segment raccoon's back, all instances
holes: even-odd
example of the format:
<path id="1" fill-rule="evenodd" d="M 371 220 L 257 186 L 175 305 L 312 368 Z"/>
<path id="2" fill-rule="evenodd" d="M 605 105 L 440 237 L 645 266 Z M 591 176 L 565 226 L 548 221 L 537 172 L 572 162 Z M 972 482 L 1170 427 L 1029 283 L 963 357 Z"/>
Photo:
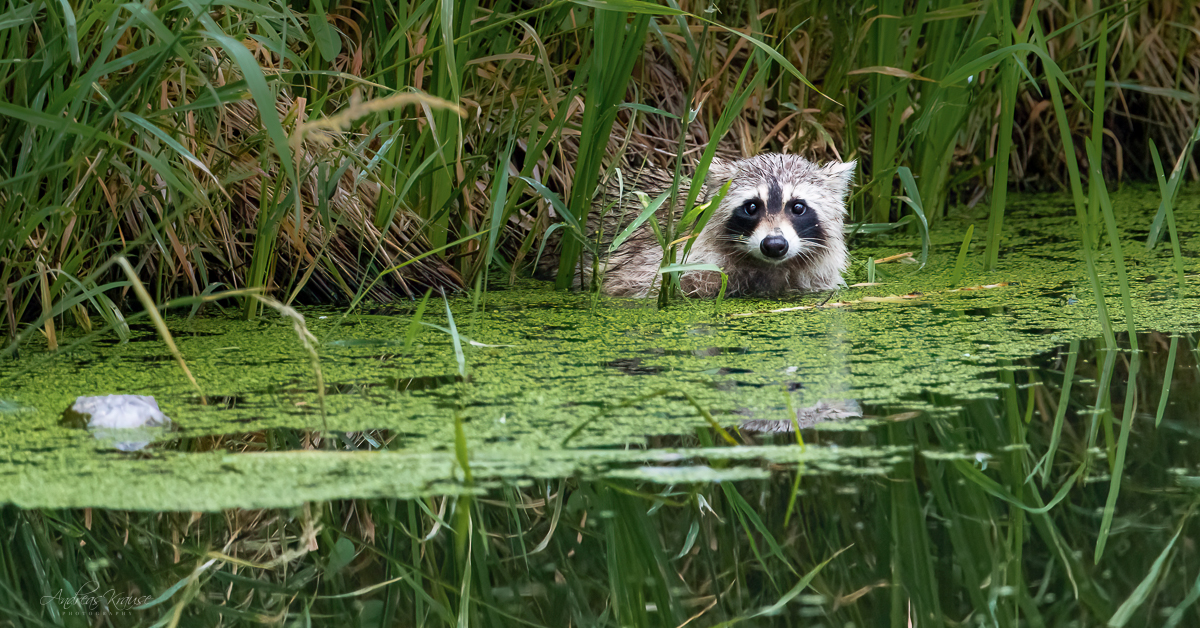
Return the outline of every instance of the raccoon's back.
<path id="1" fill-rule="evenodd" d="M 615 174 L 608 178 L 601 193 L 594 198 L 586 221 L 586 236 L 590 242 L 595 243 L 602 257 L 606 257 L 613 241 L 646 210 L 639 192 L 645 195 L 647 203 L 651 203 L 664 193 L 670 193 L 674 180 L 672 173 L 657 167 L 649 167 L 635 173 L 633 177 L 620 177 Z M 556 275 L 561 257 L 562 238 L 572 236 L 565 233 L 570 227 L 565 225 L 555 230 L 547 240 L 546 246 L 535 271 L 535 277 L 549 279 Z M 644 249 L 655 248 L 661 260 L 661 250 L 649 220 L 645 220 L 623 243 L 618 252 L 634 254 L 617 256 L 644 260 L 645 256 L 636 254 Z M 673 206 L 669 205 L 671 199 L 666 199 L 655 214 L 661 228 L 672 209 L 676 221 L 683 216 L 683 207 L 690 193 L 691 180 L 681 175 Z M 576 269 L 575 288 L 584 285 L 581 276 L 589 282 L 593 262 L 591 253 L 585 246 Z M 626 260 L 607 270 L 618 272 L 633 259 Z M 707 198 L 701 198 L 696 202 L 703 202 Z M 658 265 L 656 261 L 654 268 L 656 272 Z"/>

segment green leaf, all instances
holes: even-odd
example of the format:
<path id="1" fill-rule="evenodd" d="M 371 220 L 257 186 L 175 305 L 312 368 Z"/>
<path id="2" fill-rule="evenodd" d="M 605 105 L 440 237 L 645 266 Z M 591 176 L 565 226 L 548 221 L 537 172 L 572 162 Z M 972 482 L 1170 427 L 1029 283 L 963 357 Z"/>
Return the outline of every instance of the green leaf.
<path id="1" fill-rule="evenodd" d="M 36 13 L 40 10 L 40 4 L 32 3 L 28 3 L 19 7 L 8 11 L 0 15 L 0 31 L 14 28 L 26 25 L 34 22 Z"/>
<path id="2" fill-rule="evenodd" d="M 663 267 L 658 270 L 658 274 L 678 273 L 696 271 L 709 271 L 723 273 L 723 271 L 719 266 L 709 263 L 677 263 Z"/>
<path id="3" fill-rule="evenodd" d="M 618 107 L 627 109 L 631 109 L 644 112 L 651 113 L 667 117 L 671 119 L 679 119 L 679 116 L 670 112 L 644 104 L 638 103 L 623 103 Z"/>
<path id="4" fill-rule="evenodd" d="M 575 215 L 571 213 L 558 195 L 533 178 L 521 176 L 521 178 L 551 204 L 557 214 L 568 226 L 580 242 L 589 247 L 592 252 L 596 254 L 595 245 L 587 237 L 583 226 Z"/>
<path id="5" fill-rule="evenodd" d="M 816 566 L 804 576 L 787 592 L 775 603 L 768 607 L 763 608 L 753 616 L 776 615 L 782 611 L 786 605 L 794 599 L 806 588 L 810 585 L 812 581 L 821 571 L 826 566 L 835 558 L 850 547 L 847 547 L 835 553 L 827 559 Z"/>
<path id="6" fill-rule="evenodd" d="M 173 150 L 189 163 L 206 174 L 219 186 L 220 182 L 217 178 L 209 169 L 206 164 L 195 156 L 183 145 L 160 128 L 138 115 L 127 112 L 119 112 L 118 117 L 134 124 L 146 130 Z"/>
<path id="7" fill-rule="evenodd" d="M 679 9 L 672 8 L 641 0 L 572 0 L 574 4 L 603 10 L 622 11 L 629 13 L 670 16 L 679 15 L 688 15 L 688 13 Z"/>
<path id="8" fill-rule="evenodd" d="M 698 519 L 694 519 L 691 524 L 683 546 L 679 553 L 674 557 L 677 559 L 681 558 L 689 552 L 693 547 L 699 531 L 700 527 Z"/>
<path id="9" fill-rule="evenodd" d="M 907 196 L 898 197 L 913 210 L 922 228 L 922 251 L 920 259 L 922 268 L 926 263 L 930 244 L 929 227 L 917 185 L 910 169 L 906 166 L 901 166 L 897 170 L 905 189 Z"/>
<path id="10" fill-rule="evenodd" d="M 1053 79 L 1057 80 L 1083 104 L 1083 99 L 1055 61 L 1044 48 L 1027 43 L 1022 43 L 1010 46 L 973 58 L 968 58 L 966 62 L 957 67 L 945 76 L 940 83 L 944 86 L 951 86 L 996 65 L 1006 57 L 1014 55 L 1019 52 L 1031 52 L 1041 58 L 1045 72 Z"/>
<path id="11" fill-rule="evenodd" d="M 466 371 L 465 358 L 462 346 L 461 338 L 458 332 L 448 301 L 444 293 L 442 295 L 448 320 L 449 331 L 452 341 L 459 374 L 465 379 L 466 377 Z"/>
<path id="12" fill-rule="evenodd" d="M 196 0 L 184 0 L 185 5 L 189 7 L 204 27 L 209 37 L 222 46 L 236 65 L 244 80 L 258 109 L 260 120 L 267 133 L 280 160 L 280 166 L 295 190 L 299 188 L 298 178 L 287 136 L 277 111 L 275 94 L 270 88 L 259 64 L 253 53 L 238 40 L 224 33 L 216 22 Z M 299 194 L 291 194 L 295 200 L 295 223 L 300 224 L 301 199 Z"/>
<path id="13" fill-rule="evenodd" d="M 322 0 L 313 0 L 312 5 L 313 12 L 309 17 L 309 24 L 319 51 L 324 61 L 328 63 L 333 61 L 341 51 L 341 41 L 337 32 L 328 22 Z"/>
<path id="14" fill-rule="evenodd" d="M 1149 597 L 1163 567 L 1175 543 L 1182 532 L 1182 525 L 1154 562 L 1150 570 L 1131 594 L 1121 605 L 1110 619 L 1107 625 L 1111 628 L 1123 628 L 1129 621 L 1137 610 Z"/>
<path id="15" fill-rule="evenodd" d="M 143 610 L 151 608 L 166 601 L 186 585 L 198 578 L 207 569 L 217 562 L 216 558 L 210 560 L 196 567 L 191 573 L 180 580 L 166 590 L 161 594 L 152 600 L 141 605 L 134 607 L 134 610 Z"/>
<path id="16" fill-rule="evenodd" d="M 950 285 L 953 287 L 958 287 L 961 281 L 973 233 L 973 224 L 968 227 L 966 232 L 951 276 Z"/>
<path id="17" fill-rule="evenodd" d="M 349 539 L 345 537 L 341 537 L 337 541 L 332 549 L 325 568 L 325 575 L 328 577 L 335 575 L 348 565 L 355 558 L 355 550 L 353 542 Z"/>
<path id="18" fill-rule="evenodd" d="M 667 190 L 652 201 L 649 200 L 648 196 L 641 192 L 635 192 L 642 204 L 644 209 L 633 222 L 632 222 L 613 240 L 608 249 L 610 253 L 614 251 L 622 245 L 634 232 L 638 228 L 651 216 L 656 212 L 670 195 L 670 190 Z"/>
<path id="19" fill-rule="evenodd" d="M 504 221 L 510 177 L 509 164 L 513 147 L 513 141 L 511 137 L 506 149 L 499 157 L 495 171 L 495 180 L 492 192 L 492 204 L 489 225 L 489 235 L 484 267 L 484 273 L 489 269 L 499 242 L 501 228 Z"/>
<path id="20" fill-rule="evenodd" d="M 411 320 L 405 336 L 405 352 L 409 351 L 418 335 L 421 328 L 421 324 L 424 312 L 432 292 L 433 288 L 428 288 L 424 296 L 418 306 Z"/>
<path id="21" fill-rule="evenodd" d="M 63 10 L 63 15 L 66 28 L 66 34 L 65 38 L 67 42 L 71 57 L 72 63 L 76 66 L 81 65 L 81 59 L 78 42 L 77 21 L 69 0 L 58 0 Z"/>

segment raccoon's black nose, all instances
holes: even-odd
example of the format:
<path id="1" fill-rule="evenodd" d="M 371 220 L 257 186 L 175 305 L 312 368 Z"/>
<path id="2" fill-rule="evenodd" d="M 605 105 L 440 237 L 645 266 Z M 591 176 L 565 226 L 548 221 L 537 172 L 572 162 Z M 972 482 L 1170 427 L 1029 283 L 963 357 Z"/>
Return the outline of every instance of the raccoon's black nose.
<path id="1" fill-rule="evenodd" d="M 766 236 L 761 242 L 760 249 L 763 255 L 769 258 L 776 259 L 782 258 L 787 253 L 788 245 L 786 238 L 776 235 Z"/>

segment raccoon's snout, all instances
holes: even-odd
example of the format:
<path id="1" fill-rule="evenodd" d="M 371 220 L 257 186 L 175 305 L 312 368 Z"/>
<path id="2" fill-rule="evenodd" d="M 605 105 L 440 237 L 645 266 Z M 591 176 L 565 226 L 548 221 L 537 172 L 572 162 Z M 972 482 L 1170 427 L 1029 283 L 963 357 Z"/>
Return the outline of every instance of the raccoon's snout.
<path id="1" fill-rule="evenodd" d="M 762 239 L 760 246 L 760 250 L 765 257 L 772 259 L 782 259 L 787 253 L 789 247 L 787 239 L 780 235 L 770 235 Z"/>

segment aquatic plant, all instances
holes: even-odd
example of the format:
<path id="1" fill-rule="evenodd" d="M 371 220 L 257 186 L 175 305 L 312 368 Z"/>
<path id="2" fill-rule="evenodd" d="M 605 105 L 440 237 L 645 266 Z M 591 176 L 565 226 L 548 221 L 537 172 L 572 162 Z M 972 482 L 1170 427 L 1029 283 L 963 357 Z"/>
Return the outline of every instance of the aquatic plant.
<path id="1" fill-rule="evenodd" d="M 851 204 L 853 219 L 890 224 L 913 212 L 934 223 L 961 201 L 976 202 L 993 190 L 985 265 L 996 267 L 1006 186 L 1066 188 L 1074 176 L 1065 147 L 1091 136 L 1109 179 L 1152 176 L 1149 142 L 1194 178 L 1197 167 L 1184 158 L 1198 122 L 1196 16 L 1182 5 L 1097 6 L 1091 14 L 1028 3 L 895 0 L 867 9 L 826 1 L 725 5 L 554 1 L 526 9 L 510 3 L 314 4 L 310 6 L 224 5 L 212 9 L 176 1 L 148 11 L 121 5 L 16 3 L 5 12 L 0 139 L 1 222 L 0 323 L 12 340 L 29 323 L 53 338 L 56 324 L 120 313 L 129 285 L 111 264 L 120 253 L 130 258 L 156 301 L 228 287 L 265 289 L 283 302 L 411 298 L 430 286 L 470 285 L 493 269 L 514 279 L 530 261 L 544 231 L 563 217 L 524 185 L 503 185 L 512 174 L 537 180 L 563 196 L 573 215 L 588 208 L 601 172 L 653 164 L 687 177 L 700 149 L 734 158 L 767 150 L 798 151 L 815 158 L 860 158 L 863 189 Z M 354 112 L 330 142 L 293 142 L 300 126 Z M 895 175 L 904 166 L 912 172 L 923 206 L 905 210 L 893 197 L 915 198 Z M 416 97 L 417 109 L 356 105 Z M 1053 86 L 1066 95 L 1056 107 L 1045 95 Z M 559 277 L 574 260 L 568 238 Z M 243 300 L 246 315 L 258 313 L 257 300 Z M 1091 69 L 1105 69 L 1105 83 L 1093 82 Z"/>
<path id="2" fill-rule="evenodd" d="M 498 483 L 488 476 L 496 461 L 459 444 L 442 459 L 459 468 L 457 481 L 428 496 L 307 501 L 294 507 L 236 509 L 213 513 L 60 508 L 35 510 L 0 507 L 0 523 L 11 541 L 0 545 L 0 612 L 19 625 L 85 623 L 106 611 L 85 605 L 103 600 L 113 623 L 255 625 L 261 621 L 369 625 L 666 625 L 791 624 L 868 625 L 945 624 L 979 616 L 985 625 L 1189 625 L 1197 617 L 1194 550 L 1183 541 L 1196 536 L 1196 454 L 1186 441 L 1196 395 L 1177 396 L 1162 424 L 1172 435 L 1139 429 L 1125 464 L 1139 490 L 1124 493 L 1107 552 L 1092 559 L 1107 491 L 1108 465 L 1083 428 L 1102 380 L 1124 381 L 1153 407 L 1166 354 L 1156 352 L 1140 369 L 1106 360 L 1102 338 L 1008 365 L 999 398 L 961 404 L 948 398 L 924 398 L 918 411 L 871 406 L 867 429 L 807 431 L 808 449 L 773 447 L 794 440 L 791 434 L 725 437 L 704 427 L 691 436 L 656 437 L 639 458 L 624 465 L 611 458 L 607 473 Z M 339 452 L 311 452 L 324 446 L 300 430 L 278 429 L 215 440 L 190 438 L 183 446 L 198 455 L 267 451 L 277 460 L 317 455 L 347 460 L 396 455 L 378 451 L 388 434 L 337 437 Z M 865 444 L 891 452 L 871 462 L 836 457 Z M 1194 390 L 1197 370 L 1191 357 L 1173 373 Z M 1165 345 L 1167 336 L 1147 333 L 1136 340 L 1141 346 Z M 1172 337 L 1195 348 L 1195 333 Z M 1032 465 L 1051 446 L 1060 454 Z M 757 453 L 751 459 L 735 451 L 747 445 Z"/>

